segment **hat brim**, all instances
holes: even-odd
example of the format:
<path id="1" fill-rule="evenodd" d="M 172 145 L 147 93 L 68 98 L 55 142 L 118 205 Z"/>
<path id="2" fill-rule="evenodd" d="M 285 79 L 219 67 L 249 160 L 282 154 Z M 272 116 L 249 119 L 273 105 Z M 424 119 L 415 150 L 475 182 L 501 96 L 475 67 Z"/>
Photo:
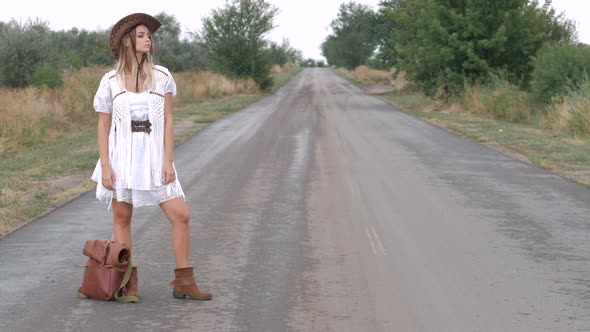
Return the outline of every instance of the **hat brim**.
<path id="1" fill-rule="evenodd" d="M 145 25 L 152 34 L 160 28 L 161 24 L 155 17 L 144 13 L 134 13 L 123 18 L 116 23 L 113 27 L 111 31 L 110 38 L 110 43 L 109 47 L 110 51 L 114 58 L 118 58 L 121 43 L 123 37 L 128 31 L 136 26 L 141 24 Z"/>

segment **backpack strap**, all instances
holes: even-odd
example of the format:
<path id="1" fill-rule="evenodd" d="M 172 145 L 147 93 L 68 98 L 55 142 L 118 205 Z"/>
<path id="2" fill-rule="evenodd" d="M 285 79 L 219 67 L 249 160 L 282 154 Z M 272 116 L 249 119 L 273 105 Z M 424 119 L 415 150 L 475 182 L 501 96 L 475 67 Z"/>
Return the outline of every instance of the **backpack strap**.
<path id="1" fill-rule="evenodd" d="M 81 288 L 80 287 L 77 291 L 77 293 L 80 299 L 88 299 L 88 297 L 81 292 Z"/>
<path id="2" fill-rule="evenodd" d="M 130 260 L 128 266 L 128 267 L 125 273 L 122 281 L 120 285 L 120 286 L 115 293 L 115 299 L 120 302 L 127 303 L 133 302 L 134 303 L 138 302 L 138 297 L 136 296 L 120 296 L 121 293 L 124 288 L 127 284 L 129 282 L 132 270 L 132 264 Z"/>

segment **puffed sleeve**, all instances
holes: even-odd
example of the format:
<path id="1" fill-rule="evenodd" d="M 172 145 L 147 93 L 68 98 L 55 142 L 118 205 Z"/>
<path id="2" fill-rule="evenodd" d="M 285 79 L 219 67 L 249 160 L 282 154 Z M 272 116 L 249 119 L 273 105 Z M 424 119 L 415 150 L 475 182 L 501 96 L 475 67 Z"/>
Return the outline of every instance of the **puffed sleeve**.
<path id="1" fill-rule="evenodd" d="M 164 92 L 165 94 L 169 92 L 171 92 L 173 96 L 176 96 L 177 92 L 176 84 L 172 74 L 169 74 L 167 77 L 166 83 L 164 85 Z"/>
<path id="2" fill-rule="evenodd" d="M 107 113 L 112 113 L 112 101 L 111 90 L 109 86 L 109 79 L 107 74 L 102 78 L 94 98 L 94 108 L 96 112 Z"/>

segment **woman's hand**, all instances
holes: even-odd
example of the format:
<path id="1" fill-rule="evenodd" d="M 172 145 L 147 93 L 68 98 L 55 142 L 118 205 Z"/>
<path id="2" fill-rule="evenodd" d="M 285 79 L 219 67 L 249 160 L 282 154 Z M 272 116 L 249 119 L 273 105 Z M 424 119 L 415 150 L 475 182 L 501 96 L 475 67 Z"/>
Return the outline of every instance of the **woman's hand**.
<path id="1" fill-rule="evenodd" d="M 166 184 L 173 182 L 176 180 L 176 174 L 172 162 L 165 162 L 163 168 L 162 172 L 163 178 L 163 183 Z"/>
<path id="2" fill-rule="evenodd" d="M 101 179 L 103 187 L 104 187 L 110 190 L 113 190 L 115 182 L 115 175 L 110 166 L 111 165 L 102 165 L 102 177 Z"/>

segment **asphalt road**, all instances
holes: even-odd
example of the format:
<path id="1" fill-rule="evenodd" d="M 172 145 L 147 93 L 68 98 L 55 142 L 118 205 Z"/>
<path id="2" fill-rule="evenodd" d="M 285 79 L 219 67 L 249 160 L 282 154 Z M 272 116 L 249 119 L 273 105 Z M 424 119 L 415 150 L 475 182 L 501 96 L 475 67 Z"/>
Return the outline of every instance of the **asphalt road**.
<path id="1" fill-rule="evenodd" d="M 140 304 L 125 304 L 77 299 L 75 292 L 81 281 L 85 239 L 112 238 L 112 220 L 105 206 L 90 192 L 0 240 L 0 331 L 453 331 L 590 331 L 590 190 L 584 187 L 423 122 L 362 91 L 326 69 L 306 69 L 274 95 L 214 123 L 176 149 L 176 164 L 191 214 L 191 258 L 195 265 L 199 286 L 215 293 L 212 302 L 173 300 L 168 284 L 173 277 L 174 262 L 170 244 L 170 226 L 158 207 L 136 209 L 133 221 L 134 259 L 139 268 Z"/>

